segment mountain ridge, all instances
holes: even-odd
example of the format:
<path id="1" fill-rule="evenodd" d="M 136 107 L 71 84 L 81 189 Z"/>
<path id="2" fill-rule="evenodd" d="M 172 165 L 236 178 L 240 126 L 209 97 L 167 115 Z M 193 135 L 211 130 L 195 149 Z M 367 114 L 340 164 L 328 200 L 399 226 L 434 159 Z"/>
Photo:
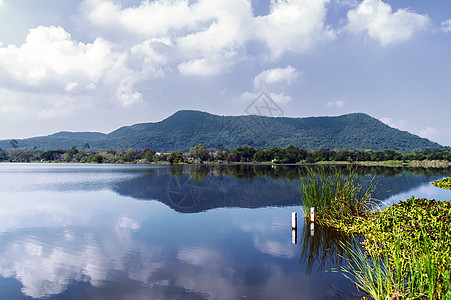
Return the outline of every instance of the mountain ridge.
<path id="1" fill-rule="evenodd" d="M 286 117 L 270 117 L 254 115 L 228 116 L 221 116 L 195 110 L 181 110 L 158 122 L 140 123 L 121 127 L 107 134 L 98 132 L 73 132 L 61 131 L 51 135 L 18 140 L 18 146 L 43 149 L 67 149 L 73 146 L 80 148 L 88 143 L 92 149 L 100 150 L 111 149 L 118 150 L 132 148 L 136 149 L 151 148 L 157 151 L 165 151 L 169 152 L 175 150 L 188 151 L 190 147 L 201 144 L 210 149 L 226 149 L 231 150 L 239 146 L 247 145 L 259 148 L 278 147 L 285 147 L 289 144 L 313 151 L 321 147 L 340 150 L 395 150 L 405 153 L 412 152 L 415 148 L 424 149 L 428 148 L 439 149 L 446 148 L 436 143 L 410 133 L 393 128 L 364 113 L 353 113 L 337 116 L 306 117 L 302 118 Z M 10 140 L 1 140 L 0 148 L 11 148 Z"/>

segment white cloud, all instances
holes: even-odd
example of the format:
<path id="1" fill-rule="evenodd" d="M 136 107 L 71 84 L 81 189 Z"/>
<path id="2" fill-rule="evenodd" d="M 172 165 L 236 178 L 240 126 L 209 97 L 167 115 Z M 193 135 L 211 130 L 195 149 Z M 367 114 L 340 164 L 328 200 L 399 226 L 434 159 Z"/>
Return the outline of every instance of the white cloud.
<path id="1" fill-rule="evenodd" d="M 379 119 L 382 122 L 393 128 L 399 129 L 402 130 L 406 130 L 405 125 L 406 127 L 407 121 L 406 119 L 398 119 L 396 120 L 392 118 L 388 117 L 383 117 Z"/>
<path id="2" fill-rule="evenodd" d="M 10 94 L 10 97 L 2 102 L 2 111 L 31 112 L 31 114 L 46 117 L 56 114 L 60 115 L 75 109 L 81 109 L 92 104 L 96 101 L 112 101 L 124 105 L 129 105 L 141 101 L 141 95 L 133 90 L 133 84 L 141 78 L 126 66 L 127 55 L 123 53 L 114 51 L 108 42 L 100 38 L 96 39 L 93 43 L 83 43 L 72 40 L 71 35 L 62 28 L 52 26 L 48 27 L 40 26 L 30 30 L 25 42 L 20 46 L 11 45 L 0 48 L 0 86 L 6 94 Z"/>
<path id="3" fill-rule="evenodd" d="M 348 19 L 348 24 L 345 28 L 355 34 L 365 33 L 371 38 L 378 41 L 384 46 L 406 40 L 412 37 L 415 32 L 426 28 L 429 22 L 429 17 L 426 15 L 422 15 L 402 9 L 393 12 L 391 6 L 380 0 L 364 0 L 357 8 L 349 11 L 347 15 Z"/>
<path id="4" fill-rule="evenodd" d="M 78 92 L 94 89 L 102 75 L 120 60 L 120 56 L 113 54 L 108 44 L 103 39 L 97 39 L 91 44 L 77 43 L 71 40 L 70 34 L 60 27 L 48 27 L 40 26 L 30 30 L 25 43 L 19 47 L 11 45 L 0 49 L 0 62 L 12 79 L 16 80 L 17 84 L 37 87 L 40 91 L 47 89 L 53 90 L 60 89 L 67 91 Z"/>
<path id="5" fill-rule="evenodd" d="M 299 72 L 293 67 L 289 65 L 285 68 L 275 68 L 264 71 L 258 74 L 254 79 L 253 84 L 256 89 L 263 89 L 277 85 L 282 85 L 287 86 L 292 84 L 296 82 L 296 80 L 300 77 L 301 73 Z"/>
<path id="6" fill-rule="evenodd" d="M 271 1 L 271 13 L 265 16 L 254 17 L 250 0 L 201 0 L 195 3 L 185 0 L 163 1 L 143 1 L 139 6 L 124 8 L 110 0 L 86 0 L 82 6 L 82 18 L 93 36 L 98 36 L 125 48 L 129 44 L 134 45 L 150 39 L 166 39 L 169 43 L 165 53 L 171 53 L 166 62 L 176 64 L 179 72 L 185 75 L 194 75 L 207 76 L 220 74 L 226 72 L 241 59 L 246 58 L 246 48 L 249 41 L 261 42 L 267 46 L 260 55 L 273 59 L 277 59 L 287 52 L 299 52 L 308 49 L 317 42 L 333 36 L 333 32 L 324 26 L 326 11 L 326 4 L 331 0 L 289 0 Z M 153 55 L 162 56 L 154 48 Z"/>
<path id="7" fill-rule="evenodd" d="M 427 127 L 421 130 L 420 131 L 418 135 L 421 137 L 429 139 L 431 139 L 431 140 L 435 138 L 437 134 L 437 130 L 435 128 L 428 126 Z"/>
<path id="8" fill-rule="evenodd" d="M 199 58 L 190 60 L 179 64 L 178 67 L 179 72 L 184 75 L 191 75 L 206 76 L 217 75 L 223 73 L 227 68 L 233 64 L 233 59 L 236 55 L 236 53 L 231 52 L 221 55 L 217 55 L 213 54 L 206 57 Z"/>
<path id="9" fill-rule="evenodd" d="M 254 245 L 256 249 L 263 253 L 269 254 L 269 255 L 277 257 L 288 258 L 292 258 L 296 256 L 296 252 L 294 248 L 286 246 L 286 243 L 271 240 L 266 237 L 262 238 L 260 236 L 256 235 L 254 238 Z"/>
<path id="10" fill-rule="evenodd" d="M 277 59 L 286 52 L 301 52 L 310 48 L 317 42 L 326 39 L 334 38 L 334 32 L 328 28 L 324 26 L 327 11 L 326 6 L 331 0 L 273 0 L 271 3 L 271 11 L 269 15 L 258 17 L 255 19 L 256 25 L 255 33 L 257 37 L 265 42 L 269 49 L 271 60 Z"/>
<path id="11" fill-rule="evenodd" d="M 445 33 L 450 32 L 451 32 L 451 19 L 449 19 L 441 23 L 441 27 L 442 31 L 447 32 Z"/>
<path id="12" fill-rule="evenodd" d="M 129 63 L 132 69 L 142 72 L 142 76 L 145 78 L 155 78 L 164 77 L 169 68 L 169 62 L 168 51 L 173 45 L 170 39 L 164 38 L 152 38 L 144 41 L 131 47 L 130 54 Z"/>
<path id="13" fill-rule="evenodd" d="M 249 31 L 252 27 L 252 10 L 250 2 L 246 0 L 232 0 L 228 1 L 212 0 L 202 0 L 191 5 L 186 0 L 142 2 L 140 6 L 123 9 L 111 1 L 105 0 L 88 0 L 84 2 L 83 9 L 84 16 L 90 24 L 90 28 L 95 36 L 101 36 L 117 44 L 124 45 L 124 40 L 132 44 L 140 44 L 143 40 L 156 39 L 165 40 L 166 47 L 164 53 L 171 53 L 171 57 L 165 56 L 166 62 L 178 65 L 179 72 L 185 75 L 195 75 L 206 76 L 219 74 L 227 71 L 229 67 L 237 61 L 237 53 L 243 52 L 250 35 Z M 162 51 L 153 50 L 153 55 L 162 57 Z"/>
<path id="14" fill-rule="evenodd" d="M 326 102 L 326 106 L 331 107 L 340 108 L 344 106 L 345 102 L 346 101 L 338 100 L 336 101 L 331 101 L 327 103 Z"/>

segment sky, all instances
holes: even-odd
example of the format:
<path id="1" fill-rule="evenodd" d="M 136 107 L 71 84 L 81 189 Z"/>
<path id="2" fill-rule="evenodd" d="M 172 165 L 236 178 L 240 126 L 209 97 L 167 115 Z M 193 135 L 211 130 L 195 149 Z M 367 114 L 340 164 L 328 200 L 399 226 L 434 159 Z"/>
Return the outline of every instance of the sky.
<path id="1" fill-rule="evenodd" d="M 366 113 L 393 127 L 413 133 L 445 145 L 451 145 L 451 19 L 451 0 L 268 0 L 0 0 L 0 139 L 16 139 L 50 134 L 61 131 L 98 131 L 108 133 L 122 126 L 159 121 L 182 109 L 200 110 L 219 115 L 245 115 L 263 90 L 277 106 L 282 117 L 333 116 L 356 112 Z"/>

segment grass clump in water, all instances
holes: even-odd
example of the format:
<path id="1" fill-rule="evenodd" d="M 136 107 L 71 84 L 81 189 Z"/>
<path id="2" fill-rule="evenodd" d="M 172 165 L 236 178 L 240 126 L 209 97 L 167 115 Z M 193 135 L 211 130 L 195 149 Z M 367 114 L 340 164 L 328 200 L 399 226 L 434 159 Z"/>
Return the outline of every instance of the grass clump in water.
<path id="1" fill-rule="evenodd" d="M 302 203 L 304 210 L 304 218 L 309 219 L 310 208 L 315 207 L 315 222 L 324 226 L 339 228 L 345 224 L 352 223 L 355 218 L 365 218 L 374 206 L 374 202 L 371 198 L 372 193 L 376 187 L 376 180 L 374 179 L 364 184 L 363 180 L 357 173 L 355 167 L 346 168 L 346 174 L 343 169 L 335 168 L 331 171 L 324 167 L 319 167 L 315 173 L 315 169 L 308 167 L 306 176 L 301 177 L 302 185 Z"/>

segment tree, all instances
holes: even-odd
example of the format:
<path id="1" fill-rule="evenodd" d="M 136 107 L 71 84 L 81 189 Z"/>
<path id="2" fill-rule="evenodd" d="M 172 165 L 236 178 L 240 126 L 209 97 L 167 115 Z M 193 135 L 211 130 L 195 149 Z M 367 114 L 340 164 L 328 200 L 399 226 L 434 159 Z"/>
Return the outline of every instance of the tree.
<path id="1" fill-rule="evenodd" d="M 124 153 L 122 153 L 121 158 L 122 158 L 124 162 L 134 162 L 138 157 L 138 155 L 134 149 L 130 148 Z"/>
<path id="2" fill-rule="evenodd" d="M 173 151 L 168 157 L 168 162 L 171 164 L 182 163 L 186 161 L 186 157 L 185 156 L 182 152 L 178 151 Z"/>
<path id="3" fill-rule="evenodd" d="M 218 151 L 217 151 L 214 157 L 214 160 L 219 161 L 225 161 L 227 160 L 228 152 L 225 150 L 220 150 Z"/>
<path id="4" fill-rule="evenodd" d="M 9 159 L 9 154 L 8 156 L 7 152 L 0 148 L 0 161 L 5 161 Z"/>
<path id="5" fill-rule="evenodd" d="M 43 152 L 39 155 L 40 159 L 46 161 L 51 161 L 60 160 L 63 158 L 63 154 L 66 152 L 63 150 L 51 150 Z"/>
<path id="6" fill-rule="evenodd" d="M 256 149 L 250 146 L 243 146 L 237 148 L 230 152 L 236 156 L 237 160 L 237 161 L 244 162 L 252 162 L 255 154 L 257 151 Z"/>
<path id="7" fill-rule="evenodd" d="M 65 154 L 64 156 L 64 160 L 67 162 L 71 162 L 74 158 L 74 157 L 78 152 L 78 151 L 75 147 L 71 147 L 73 148 L 68 149 Z"/>
<path id="8" fill-rule="evenodd" d="M 210 157 L 210 153 L 209 152 L 202 144 L 199 144 L 194 147 L 190 148 L 190 156 L 197 161 L 201 163 L 205 162 L 203 161 L 208 161 Z"/>
<path id="9" fill-rule="evenodd" d="M 13 138 L 10 142 L 11 146 L 14 148 L 18 148 L 18 141 L 14 139 Z"/>
<path id="10" fill-rule="evenodd" d="M 142 159 L 144 159 L 148 162 L 152 162 L 154 159 L 156 153 L 153 149 L 145 148 L 141 153 L 140 155 Z"/>
<path id="11" fill-rule="evenodd" d="M 94 163 L 103 163 L 104 157 L 102 155 L 98 154 L 94 154 L 91 158 L 91 162 Z"/>
<path id="12" fill-rule="evenodd" d="M 84 142 L 83 149 L 88 149 L 89 150 L 91 148 L 89 144 L 89 143 L 86 142 L 85 144 Z"/>

